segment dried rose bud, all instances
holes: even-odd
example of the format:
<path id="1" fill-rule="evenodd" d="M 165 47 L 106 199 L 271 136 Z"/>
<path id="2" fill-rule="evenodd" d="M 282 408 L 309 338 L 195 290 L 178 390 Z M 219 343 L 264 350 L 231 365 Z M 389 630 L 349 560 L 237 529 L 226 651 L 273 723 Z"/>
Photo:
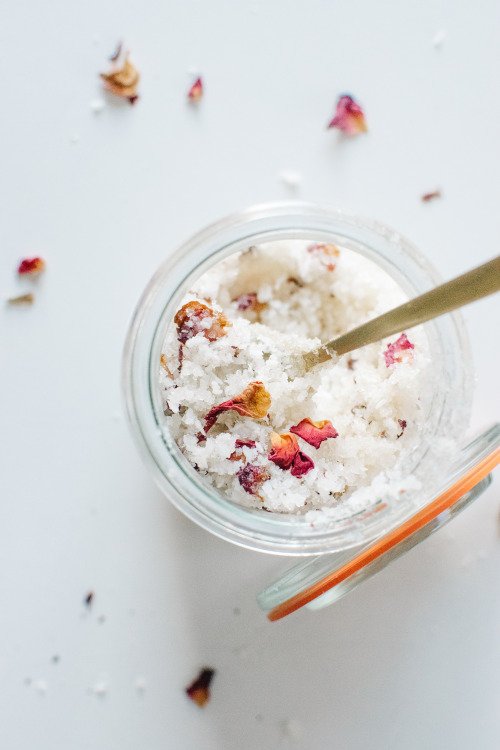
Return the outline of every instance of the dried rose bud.
<path id="1" fill-rule="evenodd" d="M 258 301 L 257 295 L 254 291 L 250 293 L 243 294 L 233 300 L 237 305 L 237 309 L 243 311 L 247 311 L 247 310 L 259 313 L 268 307 L 267 303 L 262 303 Z"/>
<path id="2" fill-rule="evenodd" d="M 203 668 L 196 679 L 185 690 L 186 693 L 191 700 L 196 703 L 198 707 L 202 708 L 210 700 L 210 685 L 215 674 L 215 670 L 211 668 Z"/>
<path id="3" fill-rule="evenodd" d="M 202 77 L 198 77 L 192 85 L 189 90 L 187 95 L 189 102 L 197 103 L 202 97 L 204 92 L 203 89 L 203 82 L 201 78 Z"/>
<path id="4" fill-rule="evenodd" d="M 349 95 L 341 95 L 337 102 L 335 115 L 328 125 L 328 128 L 337 128 L 347 135 L 355 135 L 367 131 L 367 127 L 363 111 L 359 104 Z"/>
<path id="5" fill-rule="evenodd" d="M 165 355 L 166 354 L 161 354 L 160 360 L 160 364 L 161 366 L 164 370 L 169 378 L 174 379 L 174 376 L 170 370 L 167 363 L 167 359 Z"/>
<path id="6" fill-rule="evenodd" d="M 242 393 L 229 400 L 215 406 L 209 411 L 205 418 L 205 433 L 216 423 L 218 415 L 226 411 L 235 411 L 240 415 L 249 417 L 255 419 L 262 419 L 267 415 L 271 402 L 271 397 L 261 381 L 254 381 L 247 386 Z"/>
<path id="7" fill-rule="evenodd" d="M 388 367 L 396 363 L 400 363 L 406 359 L 408 361 L 412 361 L 413 357 L 413 353 L 409 350 L 414 350 L 414 345 L 410 342 L 405 333 L 402 333 L 400 337 L 393 343 L 389 343 L 384 353 L 386 365 Z"/>
<path id="8" fill-rule="evenodd" d="M 19 275 L 26 275 L 35 276 L 41 274 L 45 269 L 45 261 L 40 257 L 35 257 L 31 258 L 26 258 L 22 259 L 18 267 L 17 271 Z"/>
<path id="9" fill-rule="evenodd" d="M 291 467 L 295 457 L 299 451 L 298 441 L 294 435 L 288 433 L 280 434 L 273 432 L 271 434 L 271 450 L 267 458 L 274 463 L 280 468 L 285 470 Z"/>
<path id="10" fill-rule="evenodd" d="M 116 64 L 109 73 L 101 73 L 100 76 L 104 83 L 105 89 L 117 96 L 128 100 L 132 105 L 138 98 L 137 89 L 140 78 L 138 71 L 130 61 L 127 53 L 124 58 L 122 63 L 119 64 L 117 58 Z"/>
<path id="11" fill-rule="evenodd" d="M 328 243 L 315 243 L 308 246 L 307 250 L 310 253 L 318 256 L 327 269 L 327 270 L 331 272 L 335 269 L 336 265 L 332 258 L 337 258 L 340 254 L 340 250 L 334 244 Z"/>
<path id="12" fill-rule="evenodd" d="M 8 298 L 7 301 L 8 304 L 15 305 L 32 304 L 34 301 L 34 296 L 31 292 L 14 297 Z"/>
<path id="13" fill-rule="evenodd" d="M 236 439 L 235 443 L 235 447 L 246 447 L 253 448 L 256 446 L 256 442 L 254 440 L 250 440 Z"/>
<path id="14" fill-rule="evenodd" d="M 264 467 L 251 464 L 247 464 L 239 469 L 237 473 L 238 480 L 243 489 L 249 494 L 259 496 L 259 491 L 265 481 L 270 480 L 270 474 Z"/>
<path id="15" fill-rule="evenodd" d="M 403 434 L 407 426 L 407 422 L 406 420 L 398 419 L 398 424 L 400 425 L 401 431 L 397 436 L 397 438 L 400 438 Z"/>
<path id="16" fill-rule="evenodd" d="M 293 461 L 291 469 L 291 474 L 296 477 L 300 477 L 308 473 L 312 469 L 314 468 L 314 463 L 312 459 L 304 453 L 302 451 L 298 451 Z"/>
<path id="17" fill-rule="evenodd" d="M 290 428 L 290 432 L 295 434 L 317 449 L 323 441 L 329 438 L 336 438 L 338 433 L 329 420 L 315 422 L 308 418 L 305 418 L 296 425 Z"/>
<path id="18" fill-rule="evenodd" d="M 442 196 L 442 194 L 440 190 L 436 190 L 426 193 L 421 196 L 421 200 L 424 202 L 429 202 L 433 200 Z"/>
<path id="19" fill-rule="evenodd" d="M 229 322 L 223 314 L 215 311 L 210 307 L 200 302 L 193 300 L 182 306 L 177 312 L 174 318 L 174 322 L 177 327 L 177 338 L 183 344 L 189 339 L 201 332 L 210 341 L 214 341 L 226 334 L 225 328 L 229 326 Z M 208 326 L 204 323 L 208 318 L 212 323 Z"/>

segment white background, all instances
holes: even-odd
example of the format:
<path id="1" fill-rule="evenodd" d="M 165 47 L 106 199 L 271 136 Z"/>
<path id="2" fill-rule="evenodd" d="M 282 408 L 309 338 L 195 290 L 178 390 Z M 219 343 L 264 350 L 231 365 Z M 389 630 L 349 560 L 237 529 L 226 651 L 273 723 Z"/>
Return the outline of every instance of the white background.
<path id="1" fill-rule="evenodd" d="M 6 750 L 270 750 L 293 747 L 305 750 L 496 749 L 500 746 L 500 551 L 498 483 L 451 525 L 332 608 L 317 613 L 301 612 L 280 623 L 269 625 L 256 607 L 254 594 L 288 565 L 287 561 L 247 552 L 212 538 L 180 516 L 158 492 L 137 456 L 122 415 L 119 376 L 122 343 L 134 304 L 153 271 L 177 244 L 215 218 L 257 202 L 293 196 L 277 177 L 283 169 L 296 169 L 304 178 L 296 197 L 330 203 L 385 221 L 410 237 L 448 278 L 498 253 L 499 183 L 499 6 L 497 2 L 427 1 L 227 0 L 90 0 L 86 2 L 9 0 L 0 9 L 1 101 L 0 294 L 4 297 L 35 286 L 15 279 L 18 258 L 40 253 L 49 263 L 32 308 L 1 308 L 0 630 L 1 658 L 0 747 Z M 496 303 L 491 299 L 466 310 L 477 372 L 473 430 L 493 420 L 498 376 L 498 321 L 492 323 Z M 93 114 L 89 104 L 101 95 L 98 77 L 119 38 L 125 39 L 142 74 L 140 102 L 134 107 L 107 99 L 104 112 Z M 326 128 L 338 93 L 351 91 L 365 107 L 370 133 L 345 142 Z M 182 691 L 205 663 L 218 669 L 211 703 L 200 711 Z M 207 95 L 196 110 L 184 101 L 193 65 L 204 75 Z M 423 205 L 419 195 L 440 186 L 443 199 Z M 433 48 L 433 36 L 442 29 L 448 33 L 441 49 Z M 96 593 L 90 612 L 81 601 L 89 589 Z M 136 679 L 146 681 L 142 695 L 136 690 Z"/>

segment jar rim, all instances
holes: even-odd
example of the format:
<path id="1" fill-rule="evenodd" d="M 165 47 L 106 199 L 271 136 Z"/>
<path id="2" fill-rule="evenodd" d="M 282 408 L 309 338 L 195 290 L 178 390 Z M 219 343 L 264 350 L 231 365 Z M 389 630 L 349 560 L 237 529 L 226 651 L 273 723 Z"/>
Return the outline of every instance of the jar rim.
<path id="1" fill-rule="evenodd" d="M 199 276 L 214 263 L 248 245 L 280 238 L 329 239 L 336 238 L 344 246 L 360 252 L 386 270 L 407 292 L 420 293 L 441 281 L 434 267 L 416 247 L 398 232 L 377 221 L 363 218 L 351 212 L 311 203 L 289 201 L 259 205 L 225 217 L 197 233 L 166 259 L 149 282 L 135 310 L 124 346 L 122 381 L 128 417 L 138 447 L 161 489 L 184 514 L 215 535 L 244 547 L 284 555 L 306 555 L 328 553 L 350 548 L 375 538 L 394 522 L 396 509 L 391 508 L 389 513 L 360 511 L 336 522 L 326 529 L 313 529 L 303 516 L 285 516 L 242 507 L 207 487 L 182 455 L 162 423 L 158 379 L 159 356 L 170 311 L 194 276 Z M 465 427 L 470 408 L 472 375 L 469 344 L 461 314 L 456 312 L 430 323 L 441 344 L 441 354 L 454 375 L 443 398 L 443 413 L 449 422 L 452 417 L 456 425 L 441 425 L 458 433 Z M 461 419 L 450 409 L 452 400 L 462 405 Z M 404 513 L 403 503 L 398 511 Z"/>

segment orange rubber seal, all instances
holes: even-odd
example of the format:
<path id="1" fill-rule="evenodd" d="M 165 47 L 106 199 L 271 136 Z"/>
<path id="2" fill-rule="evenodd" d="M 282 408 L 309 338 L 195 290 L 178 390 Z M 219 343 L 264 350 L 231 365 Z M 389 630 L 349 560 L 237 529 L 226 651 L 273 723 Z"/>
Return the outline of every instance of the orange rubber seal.
<path id="1" fill-rule="evenodd" d="M 444 511 L 448 509 L 482 480 L 495 468 L 500 461 L 500 449 L 499 447 L 474 466 L 455 483 L 443 492 L 433 501 L 423 508 L 402 524 L 378 540 L 372 545 L 364 550 L 343 566 L 333 571 L 317 582 L 270 610 L 267 616 L 269 620 L 276 621 L 292 613 L 323 594 L 362 569 L 406 539 L 414 533 L 420 530 Z"/>

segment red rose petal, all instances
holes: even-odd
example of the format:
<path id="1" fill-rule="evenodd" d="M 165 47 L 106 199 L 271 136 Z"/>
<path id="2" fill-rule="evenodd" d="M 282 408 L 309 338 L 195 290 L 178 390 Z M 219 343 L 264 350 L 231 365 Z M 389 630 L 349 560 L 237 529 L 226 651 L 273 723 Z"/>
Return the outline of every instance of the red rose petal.
<path id="1" fill-rule="evenodd" d="M 298 436 L 317 449 L 323 441 L 329 438 L 336 438 L 338 433 L 329 420 L 314 422 L 310 418 L 305 418 L 296 425 L 291 427 L 290 431 Z"/>
<path id="2" fill-rule="evenodd" d="M 364 114 L 362 109 L 352 96 L 348 95 L 341 95 L 337 102 L 335 115 L 328 125 L 328 128 L 337 128 L 347 135 L 355 135 L 367 131 L 367 127 Z"/>
<path id="3" fill-rule="evenodd" d="M 248 464 L 240 468 L 237 473 L 238 480 L 243 489 L 250 494 L 258 496 L 259 491 L 263 483 L 269 479 L 270 479 L 270 473 L 263 467 L 252 464 Z"/>
<path id="4" fill-rule="evenodd" d="M 261 381 L 254 381 L 247 386 L 242 393 L 229 400 L 215 406 L 209 411 L 205 418 L 205 433 L 216 423 L 218 415 L 226 411 L 235 411 L 241 415 L 256 419 L 262 419 L 267 415 L 271 402 L 271 397 Z"/>
<path id="5" fill-rule="evenodd" d="M 40 257 L 35 257 L 31 258 L 26 258 L 22 259 L 18 267 L 18 275 L 30 275 L 34 276 L 39 274 L 45 270 L 45 261 Z"/>
<path id="6" fill-rule="evenodd" d="M 409 351 L 415 349 L 414 345 L 410 342 L 405 333 L 402 333 L 400 337 L 394 343 L 389 343 L 384 353 L 386 367 L 389 367 L 394 364 L 402 362 L 405 359 L 411 361 L 414 355 Z M 405 355 L 404 352 L 408 352 Z"/>
<path id="7" fill-rule="evenodd" d="M 187 95 L 189 100 L 194 103 L 198 102 L 202 97 L 204 92 L 203 89 L 203 82 L 201 78 L 202 77 L 198 77 L 192 85 L 189 90 Z"/>
<path id="8" fill-rule="evenodd" d="M 252 448 L 256 446 L 256 442 L 253 440 L 248 440 L 236 439 L 235 443 L 235 447 L 247 447 Z"/>
<path id="9" fill-rule="evenodd" d="M 271 435 L 271 450 L 268 455 L 268 459 L 284 470 L 290 468 L 299 450 L 299 446 L 296 437 L 288 433 L 280 434 L 273 432 Z"/>
<path id="10" fill-rule="evenodd" d="M 291 474 L 296 477 L 300 477 L 308 473 L 312 469 L 314 468 L 314 463 L 312 459 L 304 453 L 302 451 L 298 451 L 293 461 L 291 469 Z"/>

